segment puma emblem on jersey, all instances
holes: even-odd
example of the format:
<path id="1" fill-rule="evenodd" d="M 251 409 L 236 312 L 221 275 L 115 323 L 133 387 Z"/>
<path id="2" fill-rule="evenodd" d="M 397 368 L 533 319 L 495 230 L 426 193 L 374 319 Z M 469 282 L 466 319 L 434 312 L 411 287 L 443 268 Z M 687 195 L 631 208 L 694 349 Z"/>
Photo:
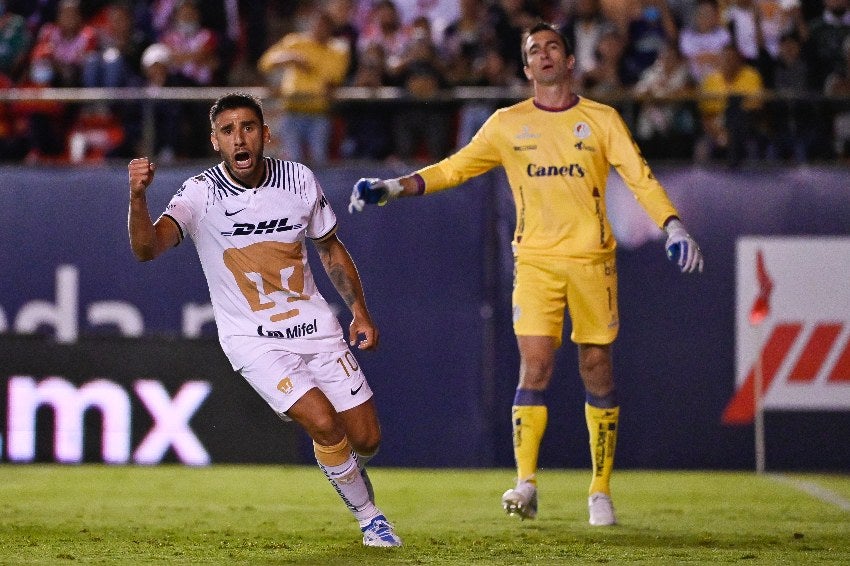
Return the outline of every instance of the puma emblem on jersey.
<path id="1" fill-rule="evenodd" d="M 282 219 L 274 219 L 260 222 L 256 224 L 250 223 L 233 223 L 233 231 L 222 231 L 220 235 L 227 236 L 234 236 L 256 234 L 269 234 L 275 232 L 282 232 L 301 228 L 302 224 L 297 224 L 289 225 L 287 217 Z"/>
<path id="2" fill-rule="evenodd" d="M 315 318 L 312 323 L 303 323 L 281 330 L 265 330 L 262 325 L 257 327 L 257 331 L 258 335 L 266 337 L 284 339 L 300 338 L 317 332 L 317 321 Z"/>

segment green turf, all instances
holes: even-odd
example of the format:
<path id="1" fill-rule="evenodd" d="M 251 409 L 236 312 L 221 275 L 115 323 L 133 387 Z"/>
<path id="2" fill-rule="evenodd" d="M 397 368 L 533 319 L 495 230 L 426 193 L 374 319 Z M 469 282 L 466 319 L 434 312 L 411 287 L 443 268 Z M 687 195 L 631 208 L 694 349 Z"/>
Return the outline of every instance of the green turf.
<path id="1" fill-rule="evenodd" d="M 504 516 L 498 504 L 501 493 L 512 482 L 511 470 L 416 470 L 377 468 L 371 471 L 379 503 L 406 542 L 402 549 L 369 549 L 362 547 L 357 526 L 316 467 L 233 466 L 206 467 L 18 466 L 0 465 L 0 564 L 460 564 L 705 564 L 712 563 L 771 564 L 850 564 L 850 475 L 785 475 L 781 478 L 751 473 L 618 471 L 613 481 L 620 526 L 594 529 L 586 523 L 587 471 L 542 471 L 540 517 L 526 522 Z M 821 487 L 820 498 L 795 487 L 799 485 Z"/>

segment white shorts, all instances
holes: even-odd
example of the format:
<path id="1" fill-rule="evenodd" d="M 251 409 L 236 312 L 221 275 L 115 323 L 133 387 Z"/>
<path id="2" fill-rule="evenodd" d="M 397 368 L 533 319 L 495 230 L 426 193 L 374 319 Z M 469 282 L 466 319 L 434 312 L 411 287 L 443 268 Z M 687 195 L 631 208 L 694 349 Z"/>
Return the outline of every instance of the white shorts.
<path id="1" fill-rule="evenodd" d="M 371 398 L 373 394 L 359 364 L 351 351 L 347 348 L 337 352 L 324 352 L 312 354 L 301 354 L 273 347 L 271 347 L 252 362 L 241 369 L 240 373 L 278 415 L 283 420 L 292 420 L 284 414 L 309 390 L 315 387 L 322 391 L 338 413 L 358 406 Z"/>

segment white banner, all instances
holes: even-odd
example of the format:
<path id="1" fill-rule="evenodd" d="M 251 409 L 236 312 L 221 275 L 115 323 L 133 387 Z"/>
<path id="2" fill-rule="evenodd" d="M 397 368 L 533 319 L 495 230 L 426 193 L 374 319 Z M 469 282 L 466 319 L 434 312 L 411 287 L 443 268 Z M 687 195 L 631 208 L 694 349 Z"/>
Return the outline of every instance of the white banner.
<path id="1" fill-rule="evenodd" d="M 796 410 L 850 410 L 850 237 L 744 237 L 737 240 L 736 355 L 736 391 L 723 416 L 723 422 L 741 424 L 752 422 L 754 413 L 754 383 L 757 372 L 761 372 L 765 409 Z"/>

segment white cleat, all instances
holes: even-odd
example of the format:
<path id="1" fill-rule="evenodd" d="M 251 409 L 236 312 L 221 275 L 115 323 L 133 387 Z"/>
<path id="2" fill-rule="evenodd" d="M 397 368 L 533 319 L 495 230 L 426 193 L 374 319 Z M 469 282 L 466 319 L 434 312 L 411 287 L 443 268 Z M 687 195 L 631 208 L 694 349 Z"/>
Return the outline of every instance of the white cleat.
<path id="1" fill-rule="evenodd" d="M 370 547 L 398 547 L 402 546 L 402 541 L 399 536 L 395 533 L 393 526 L 386 519 L 383 515 L 379 515 L 373 518 L 369 524 L 362 528 L 363 536 L 363 545 Z"/>
<path id="2" fill-rule="evenodd" d="M 589 519 L 590 526 L 608 526 L 615 525 L 617 522 L 611 497 L 601 492 L 597 492 L 590 495 L 588 499 Z"/>
<path id="3" fill-rule="evenodd" d="M 503 509 L 510 516 L 519 516 L 521 520 L 536 518 L 538 502 L 537 501 L 537 491 L 536 487 L 533 483 L 523 481 L 518 483 L 516 487 L 508 490 L 504 493 L 501 500 Z"/>

